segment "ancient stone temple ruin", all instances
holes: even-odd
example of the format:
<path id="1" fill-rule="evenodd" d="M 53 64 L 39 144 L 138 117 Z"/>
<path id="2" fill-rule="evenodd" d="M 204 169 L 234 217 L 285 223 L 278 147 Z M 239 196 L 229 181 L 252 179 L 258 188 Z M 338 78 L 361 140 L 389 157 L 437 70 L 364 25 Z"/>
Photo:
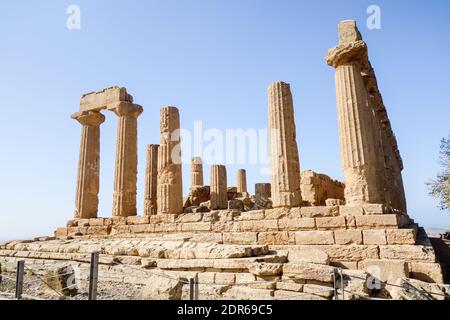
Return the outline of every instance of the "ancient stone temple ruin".
<path id="1" fill-rule="evenodd" d="M 187 290 L 181 280 L 197 276 L 200 286 L 200 299 L 336 299 L 342 290 L 334 284 L 336 270 L 343 270 L 346 299 L 365 299 L 373 296 L 406 300 L 410 294 L 401 287 L 406 283 L 432 293 L 431 298 L 440 299 L 450 292 L 443 284 L 443 275 L 432 246 L 424 231 L 408 216 L 402 179 L 403 164 L 371 63 L 368 57 L 368 49 L 354 21 L 344 21 L 339 24 L 339 44 L 327 52 L 326 61 L 335 71 L 339 142 L 344 181 L 340 182 L 310 170 L 301 172 L 298 152 L 301 142 L 296 140 L 296 122 L 294 118 L 294 100 L 288 83 L 274 82 L 268 87 L 268 119 L 270 136 L 271 182 L 255 181 L 255 195 L 248 193 L 246 171 L 228 172 L 224 164 L 211 165 L 211 180 L 207 186 L 204 180 L 202 158 L 192 158 L 188 196 L 183 199 L 181 158 L 177 157 L 180 139 L 176 134 L 180 126 L 180 110 L 172 106 L 160 108 L 160 142 L 147 147 L 143 214 L 138 215 L 136 208 L 137 146 L 137 121 L 144 108 L 136 104 L 125 88 L 113 87 L 81 96 L 80 111 L 71 116 L 82 125 L 74 219 L 55 231 L 55 237 L 31 241 L 6 243 L 0 249 L 0 262 L 12 265 L 21 258 L 37 268 L 45 269 L 50 261 L 54 264 L 75 263 L 86 276 L 90 252 L 97 251 L 101 253 L 99 277 L 101 281 L 130 283 L 143 286 L 143 298 L 186 298 Z M 110 216 L 98 218 L 100 126 L 104 121 L 103 110 L 113 111 L 119 118 L 118 126 L 113 211 Z M 236 175 L 237 187 L 228 186 L 227 179 L 231 175 Z M 178 289 L 168 292 L 157 291 L 163 281 L 166 286 Z M 380 287 L 373 287 L 369 284 L 379 281 Z M 160 274 L 172 275 L 170 280 Z"/>

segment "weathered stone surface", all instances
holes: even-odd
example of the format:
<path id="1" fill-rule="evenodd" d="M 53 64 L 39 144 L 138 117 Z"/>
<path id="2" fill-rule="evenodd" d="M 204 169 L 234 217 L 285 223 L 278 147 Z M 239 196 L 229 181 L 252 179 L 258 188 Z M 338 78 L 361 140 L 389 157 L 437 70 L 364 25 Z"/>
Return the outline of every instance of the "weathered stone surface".
<path id="1" fill-rule="evenodd" d="M 80 284 L 77 281 L 77 277 L 74 269 L 71 265 L 67 265 L 67 266 L 49 269 L 45 272 L 44 278 L 45 284 L 48 289 L 51 293 L 59 292 L 66 296 L 73 296 L 77 295 Z"/>
<path id="2" fill-rule="evenodd" d="M 409 261 L 410 260 L 424 261 L 435 262 L 436 259 L 433 248 L 431 247 L 416 245 L 391 245 L 387 246 L 379 246 L 380 254 L 380 258 L 382 259 L 405 260 Z"/>
<path id="3" fill-rule="evenodd" d="M 332 231 L 298 231 L 295 235 L 295 240 L 296 244 L 301 245 L 317 245 L 334 244 L 334 235 Z"/>
<path id="4" fill-rule="evenodd" d="M 344 197 L 344 184 L 336 180 L 331 179 L 330 177 L 324 174 L 320 174 L 312 171 L 313 170 L 306 170 L 301 172 L 301 193 L 303 202 L 313 206 L 322 206 L 326 205 L 329 206 L 332 202 L 335 206 L 343 203 Z"/>
<path id="5" fill-rule="evenodd" d="M 93 111 L 84 111 L 72 115 L 72 118 L 77 120 L 82 126 L 81 140 L 78 167 L 75 208 L 75 218 L 93 218 L 97 217 L 98 205 L 99 181 L 100 146 L 100 126 L 104 121 L 105 117 L 101 113 Z"/>
<path id="6" fill-rule="evenodd" d="M 253 244 L 257 243 L 257 232 L 238 232 L 234 233 L 223 233 L 223 241 L 224 243 L 233 244 Z"/>
<path id="7" fill-rule="evenodd" d="M 114 187 L 113 204 L 113 216 L 119 216 L 123 217 L 136 215 L 137 171 L 137 119 L 144 110 L 141 106 L 128 102 L 121 102 L 107 107 L 119 117 L 118 123 L 116 154 Z"/>
<path id="8" fill-rule="evenodd" d="M 319 217 L 331 217 L 339 215 L 339 207 L 323 207 L 319 206 L 317 207 L 302 207 L 301 209 L 301 213 L 302 217 L 314 218 Z"/>
<path id="9" fill-rule="evenodd" d="M 385 283 L 390 277 L 395 279 L 403 277 L 409 277 L 409 269 L 408 265 L 405 261 L 401 260 L 396 260 L 374 259 L 366 259 L 359 263 L 358 268 L 364 270 L 371 275 Z"/>
<path id="10" fill-rule="evenodd" d="M 258 235 L 258 243 L 261 244 L 267 244 L 271 245 L 280 244 L 280 245 L 294 243 L 295 239 L 290 237 L 289 232 L 259 232 Z"/>
<path id="11" fill-rule="evenodd" d="M 150 275 L 146 282 L 144 289 L 143 287 L 142 298 L 145 300 L 181 300 L 182 294 L 182 289 L 184 284 L 180 279 L 176 280 L 165 277 L 154 275 Z"/>
<path id="12" fill-rule="evenodd" d="M 361 206 L 357 206 L 353 205 L 353 206 L 346 205 L 344 206 L 340 206 L 339 209 L 340 215 L 345 216 L 362 216 L 364 213 L 363 207 Z"/>
<path id="13" fill-rule="evenodd" d="M 387 243 L 390 244 L 408 244 L 412 245 L 416 243 L 416 230 L 414 229 L 392 229 L 390 230 L 386 230 Z"/>
<path id="14" fill-rule="evenodd" d="M 413 261 L 409 263 L 410 275 L 412 278 L 426 282 L 444 283 L 443 272 L 440 264 L 436 263 L 420 262 Z"/>
<path id="15" fill-rule="evenodd" d="M 211 200 L 211 210 L 223 209 L 227 209 L 228 205 L 227 186 L 227 175 L 225 166 L 221 165 L 212 165 L 211 168 L 211 192 L 210 196 Z"/>
<path id="16" fill-rule="evenodd" d="M 290 214 L 290 210 L 291 209 L 282 207 L 280 208 L 268 209 L 264 211 L 265 213 L 265 219 L 280 219 L 285 217 L 289 215 Z"/>
<path id="17" fill-rule="evenodd" d="M 359 245 L 364 243 L 363 242 L 362 234 L 361 230 L 338 230 L 334 231 L 334 236 L 336 244 L 344 245 L 353 244 Z"/>
<path id="18" fill-rule="evenodd" d="M 180 148 L 180 138 L 179 134 L 180 124 L 179 110 L 175 107 L 169 106 L 161 108 L 160 113 L 160 146 L 158 150 L 158 172 L 157 199 L 158 213 L 167 214 L 175 214 L 182 213 L 183 209 L 182 180 L 181 153 L 175 148 Z"/>
<path id="19" fill-rule="evenodd" d="M 269 103 L 269 126 L 271 177 L 272 181 L 271 188 L 273 207 L 295 207 L 300 205 L 302 201 L 300 186 L 300 168 L 296 138 L 296 131 L 294 119 L 294 111 L 292 97 L 289 84 L 282 82 L 275 82 L 270 85 L 268 89 Z"/>
<path id="20" fill-rule="evenodd" d="M 237 191 L 238 193 L 242 193 L 247 192 L 247 183 L 246 174 L 246 170 L 242 169 L 239 169 L 237 172 L 236 177 Z"/>
<path id="21" fill-rule="evenodd" d="M 276 283 L 276 288 L 277 290 L 281 290 L 297 292 L 302 292 L 304 284 L 298 283 L 291 281 L 281 281 Z"/>
<path id="22" fill-rule="evenodd" d="M 380 229 L 382 230 L 363 230 L 363 243 L 366 245 L 383 245 L 387 244 L 386 237 L 386 233 L 384 229 Z"/>
<path id="23" fill-rule="evenodd" d="M 383 204 L 364 204 L 363 206 L 364 214 L 367 215 L 382 215 L 387 213 L 388 211 L 385 205 Z"/>
<path id="24" fill-rule="evenodd" d="M 148 216 L 157 214 L 157 190 L 158 168 L 158 151 L 159 145 L 152 144 L 147 146 L 146 170 L 145 175 L 144 203 L 144 216 Z"/>
<path id="25" fill-rule="evenodd" d="M 310 263 L 323 264 L 325 265 L 329 264 L 329 258 L 328 254 L 323 251 L 319 249 L 315 249 L 311 248 L 312 249 L 305 249 L 289 250 L 288 257 L 288 262 L 293 263 L 299 263 L 303 262 Z"/>
<path id="26" fill-rule="evenodd" d="M 239 286 L 234 286 L 223 294 L 224 298 L 228 299 L 247 300 L 265 300 L 269 299 L 269 300 L 273 299 L 274 290 L 257 289 Z"/>
<path id="27" fill-rule="evenodd" d="M 325 205 L 328 206 L 332 206 L 330 207 L 337 206 L 341 206 L 345 205 L 345 200 L 337 199 L 326 199 L 325 201 Z"/>
<path id="28" fill-rule="evenodd" d="M 445 300 L 445 291 L 441 286 L 424 282 L 419 280 L 404 278 L 400 278 L 395 280 L 392 279 L 394 285 L 387 285 L 385 289 L 390 295 L 394 300 Z"/>
<path id="29" fill-rule="evenodd" d="M 191 191 L 195 188 L 201 187 L 204 185 L 203 176 L 203 165 L 201 157 L 195 157 L 191 159 L 191 170 L 190 175 L 191 179 L 190 183 Z"/>
<path id="30" fill-rule="evenodd" d="M 283 265 L 279 263 L 264 263 L 256 262 L 249 266 L 249 270 L 253 275 L 260 276 L 274 276 L 281 275 L 282 271 L 282 267 Z"/>
<path id="31" fill-rule="evenodd" d="M 388 214 L 384 215 L 372 215 L 356 216 L 355 219 L 357 227 L 366 229 L 389 228 L 398 228 L 399 226 L 398 219 L 397 215 L 393 214 Z"/>
<path id="32" fill-rule="evenodd" d="M 315 218 L 316 224 L 316 226 L 319 230 L 322 229 L 328 230 L 333 229 L 345 229 L 346 227 L 346 221 L 345 217 L 326 217 L 322 218 Z"/>
<path id="33" fill-rule="evenodd" d="M 314 230 L 316 225 L 316 222 L 314 218 L 305 218 L 297 219 L 283 218 L 278 221 L 279 229 L 282 230 L 287 231 L 308 230 Z"/>
<path id="34" fill-rule="evenodd" d="M 325 298 L 331 298 L 334 294 L 334 289 L 329 287 L 319 285 L 311 284 L 305 284 L 303 287 L 303 292 L 312 294 Z"/>
<path id="35" fill-rule="evenodd" d="M 304 262 L 298 262 L 296 263 L 287 263 L 283 265 L 283 275 L 298 279 L 310 280 L 314 280 L 324 282 L 333 282 L 333 267 L 330 266 Z"/>
<path id="36" fill-rule="evenodd" d="M 190 191 L 188 197 L 190 204 L 190 205 L 195 206 L 200 206 L 205 202 L 209 201 L 210 199 L 210 187 L 208 186 L 191 186 Z"/>
<path id="37" fill-rule="evenodd" d="M 229 210 L 233 210 L 244 211 L 244 205 L 242 200 L 237 199 L 233 199 L 228 201 L 228 208 Z"/>

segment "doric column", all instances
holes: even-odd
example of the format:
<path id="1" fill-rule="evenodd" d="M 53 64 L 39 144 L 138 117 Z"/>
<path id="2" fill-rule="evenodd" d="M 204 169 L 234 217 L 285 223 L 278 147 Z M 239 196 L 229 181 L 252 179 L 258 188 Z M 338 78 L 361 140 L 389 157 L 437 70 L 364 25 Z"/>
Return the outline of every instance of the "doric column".
<path id="1" fill-rule="evenodd" d="M 200 187 L 204 185 L 203 176 L 203 168 L 202 161 L 201 157 L 193 157 L 191 161 L 191 172 L 190 176 L 191 180 L 191 186 L 190 184 L 191 189 L 198 187 Z"/>
<path id="2" fill-rule="evenodd" d="M 182 213 L 183 209 L 182 182 L 181 152 L 180 147 L 180 120 L 178 108 L 169 106 L 161 108 L 160 115 L 160 145 L 158 153 L 158 174 L 157 199 L 158 213 L 169 214 L 175 214 Z"/>
<path id="3" fill-rule="evenodd" d="M 294 113 L 292 97 L 289 84 L 282 82 L 275 82 L 269 86 L 268 92 L 269 98 L 269 124 L 271 175 L 272 184 L 271 182 L 273 207 L 293 207 L 300 206 L 302 201 L 300 187 L 300 168 L 297 144 L 296 139 L 296 131 L 294 119 Z"/>
<path id="4" fill-rule="evenodd" d="M 377 154 L 379 150 L 377 140 L 377 132 L 375 127 L 373 114 L 361 73 L 362 63 L 367 60 L 367 46 L 362 40 L 354 21 L 344 21 L 339 24 L 340 45 L 330 50 L 327 55 L 327 63 L 337 69 L 335 74 L 339 131 L 340 149 L 346 187 L 345 192 L 346 204 L 385 203 L 382 191 L 383 180 L 383 173 L 380 169 Z"/>
<path id="5" fill-rule="evenodd" d="M 227 178 L 226 167 L 222 165 L 212 165 L 211 168 L 211 180 L 210 193 L 211 209 L 215 210 L 220 209 L 227 209 L 228 205 L 227 186 Z"/>
<path id="6" fill-rule="evenodd" d="M 240 193 L 248 192 L 247 191 L 247 185 L 246 174 L 246 170 L 242 169 L 240 169 L 237 171 L 236 178 L 237 192 Z"/>
<path id="7" fill-rule="evenodd" d="M 99 176 L 100 146 L 100 125 L 104 122 L 105 118 L 101 113 L 92 111 L 73 113 L 72 118 L 78 121 L 82 126 L 80 150 L 78 168 L 75 207 L 75 218 L 96 218 L 98 210 Z"/>
<path id="8" fill-rule="evenodd" d="M 113 205 L 113 216 L 134 216 L 137 214 L 136 209 L 137 168 L 137 119 L 144 109 L 140 106 L 129 102 L 120 102 L 108 108 L 118 116 L 117 142 L 116 151 L 114 186 Z"/>
<path id="9" fill-rule="evenodd" d="M 267 200 L 267 199 L 271 198 L 271 184 L 269 183 L 256 183 L 255 186 L 255 197 L 258 198 L 263 198 Z"/>
<path id="10" fill-rule="evenodd" d="M 158 151 L 159 145 L 152 144 L 147 146 L 146 167 L 145 181 L 144 200 L 144 216 L 148 216 L 153 215 L 157 213 L 157 187 L 158 165 Z"/>

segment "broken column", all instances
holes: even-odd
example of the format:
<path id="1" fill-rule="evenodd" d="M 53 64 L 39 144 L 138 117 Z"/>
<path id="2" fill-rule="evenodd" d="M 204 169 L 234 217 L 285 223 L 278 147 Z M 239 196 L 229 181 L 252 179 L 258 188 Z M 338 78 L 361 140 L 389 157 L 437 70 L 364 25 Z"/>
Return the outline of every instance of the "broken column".
<path id="1" fill-rule="evenodd" d="M 96 218 L 98 210 L 99 176 L 100 146 L 100 125 L 104 122 L 105 118 L 101 113 L 94 111 L 85 111 L 73 114 L 72 118 L 78 121 L 82 126 L 81 140 L 79 157 L 75 206 L 75 218 Z"/>
<path id="2" fill-rule="evenodd" d="M 148 216 L 153 215 L 157 213 L 157 187 L 158 165 L 158 151 L 159 145 L 152 144 L 147 146 L 146 169 L 145 181 L 144 202 L 144 216 Z"/>
<path id="3" fill-rule="evenodd" d="M 222 165 L 212 165 L 211 168 L 211 180 L 210 193 L 211 209 L 215 210 L 220 209 L 227 209 L 228 205 L 227 186 L 227 180 L 226 167 Z"/>
<path id="4" fill-rule="evenodd" d="M 247 185 L 246 174 L 246 170 L 242 169 L 239 169 L 237 172 L 236 178 L 237 190 L 238 193 L 246 193 L 247 191 Z"/>
<path id="5" fill-rule="evenodd" d="M 191 161 L 191 175 L 190 173 L 191 181 L 191 189 L 194 189 L 198 187 L 202 187 L 204 185 L 203 176 L 203 170 L 202 159 L 199 157 L 193 157 Z"/>
<path id="6" fill-rule="evenodd" d="M 329 50 L 327 56 L 327 63 L 336 69 L 336 89 L 341 159 L 343 166 L 345 181 L 345 197 L 347 205 L 369 203 L 384 203 L 382 190 L 383 182 L 383 174 L 379 167 L 379 162 L 377 158 L 377 147 L 376 132 L 372 113 L 361 73 L 361 64 L 367 60 L 367 46 L 363 41 L 354 21 L 347 20 L 339 23 L 339 45 L 335 48 Z"/>
<path id="7" fill-rule="evenodd" d="M 177 214 L 183 212 L 182 179 L 181 154 L 180 145 L 180 121 L 179 112 L 176 107 L 169 106 L 161 108 L 160 115 L 160 145 L 158 153 L 158 172 L 157 201 L 158 213 L 167 214 Z"/>
<path id="8" fill-rule="evenodd" d="M 269 126 L 271 175 L 272 180 L 271 189 L 273 207 L 293 207 L 300 206 L 302 201 L 300 187 L 300 168 L 297 144 L 296 139 L 296 131 L 294 119 L 294 115 L 293 102 L 289 84 L 282 82 L 275 82 L 269 86 L 268 92 L 269 98 Z"/>
<path id="9" fill-rule="evenodd" d="M 118 122 L 117 142 L 115 166 L 114 191 L 113 200 L 113 216 L 120 216 L 122 217 L 133 216 L 137 215 L 136 208 L 137 158 L 137 119 L 144 110 L 141 106 L 128 102 L 119 102 L 107 108 L 113 112 L 119 117 Z"/>

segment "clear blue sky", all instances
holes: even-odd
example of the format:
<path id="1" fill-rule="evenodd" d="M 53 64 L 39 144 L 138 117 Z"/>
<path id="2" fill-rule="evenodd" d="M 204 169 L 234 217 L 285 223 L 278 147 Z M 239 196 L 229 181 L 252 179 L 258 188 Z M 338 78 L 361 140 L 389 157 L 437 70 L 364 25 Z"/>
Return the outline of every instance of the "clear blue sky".
<path id="1" fill-rule="evenodd" d="M 450 132 L 450 85 L 450 0 L 422 1 L 297 1 L 232 0 L 152 1 L 30 1 L 8 0 L 0 3 L 1 58 L 0 63 L 1 123 L 0 128 L 0 238 L 20 238 L 49 234 L 72 217 L 81 126 L 69 116 L 78 109 L 80 94 L 112 85 L 125 86 L 145 111 L 139 119 L 139 141 L 138 212 L 142 211 L 145 158 L 145 144 L 159 142 L 159 108 L 163 105 L 176 105 L 180 108 L 182 128 L 192 129 L 194 120 L 202 120 L 205 128 L 267 128 L 267 85 L 278 80 L 289 82 L 293 91 L 301 166 L 342 179 L 338 140 L 334 79 L 334 70 L 327 66 L 324 59 L 327 49 L 337 44 L 337 23 L 344 19 L 356 19 L 370 51 L 370 55 L 405 165 L 404 180 L 410 215 L 426 227 L 450 227 L 450 214 L 438 210 L 436 201 L 428 196 L 425 181 L 434 177 L 438 170 L 439 140 Z M 107 120 L 102 126 L 100 216 L 110 216 L 111 211 L 117 116 L 106 112 Z M 375 4 L 381 7 L 381 31 L 366 28 L 367 6 Z M 81 7 L 81 30 L 68 30 L 66 9 L 71 3 Z M 259 167 L 248 165 L 248 185 L 267 179 L 259 176 Z M 229 166 L 229 185 L 234 185 L 236 167 Z M 186 192 L 189 181 L 189 167 L 184 167 L 183 178 Z M 209 182 L 209 168 L 205 167 L 205 179 Z"/>

